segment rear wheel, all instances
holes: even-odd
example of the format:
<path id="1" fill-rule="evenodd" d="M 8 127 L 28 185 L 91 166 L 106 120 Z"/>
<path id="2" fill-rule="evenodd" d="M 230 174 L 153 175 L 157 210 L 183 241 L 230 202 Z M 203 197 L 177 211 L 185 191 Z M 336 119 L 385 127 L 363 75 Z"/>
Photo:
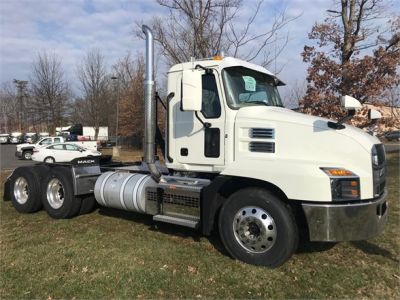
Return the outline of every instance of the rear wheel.
<path id="1" fill-rule="evenodd" d="M 269 191 L 259 188 L 248 188 L 232 194 L 224 204 L 219 215 L 219 230 L 222 241 L 225 247 L 232 257 L 250 264 L 277 267 L 281 265 L 289 259 L 297 248 L 298 240 L 298 232 L 296 223 L 291 211 L 281 200 Z"/>
<path id="2" fill-rule="evenodd" d="M 32 171 L 27 168 L 22 167 L 15 170 L 12 175 L 10 180 L 11 194 L 11 200 L 14 207 L 18 212 L 23 213 L 32 213 L 37 211 L 41 209 L 42 205 L 40 198 L 40 186 L 37 178 Z"/>
<path id="3" fill-rule="evenodd" d="M 54 163 L 55 161 L 56 160 L 52 157 L 46 157 L 44 160 L 45 163 Z"/>
<path id="4" fill-rule="evenodd" d="M 46 179 L 42 191 L 42 197 L 43 205 L 48 213 L 51 217 L 59 219 L 66 218 L 70 218 L 74 217 L 78 215 L 81 207 L 82 200 L 74 196 L 73 191 L 72 181 L 65 169 L 61 168 L 54 168 Z"/>

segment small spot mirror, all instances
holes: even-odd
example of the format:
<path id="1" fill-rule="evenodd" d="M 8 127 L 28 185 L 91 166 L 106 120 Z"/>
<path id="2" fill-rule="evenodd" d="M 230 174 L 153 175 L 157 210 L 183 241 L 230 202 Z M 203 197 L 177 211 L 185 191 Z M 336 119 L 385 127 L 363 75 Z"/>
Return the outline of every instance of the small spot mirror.
<path id="1" fill-rule="evenodd" d="M 362 108 L 362 104 L 356 99 L 350 96 L 346 95 L 347 96 L 342 96 L 340 99 L 342 107 L 349 111 L 352 110 L 357 110 Z"/>

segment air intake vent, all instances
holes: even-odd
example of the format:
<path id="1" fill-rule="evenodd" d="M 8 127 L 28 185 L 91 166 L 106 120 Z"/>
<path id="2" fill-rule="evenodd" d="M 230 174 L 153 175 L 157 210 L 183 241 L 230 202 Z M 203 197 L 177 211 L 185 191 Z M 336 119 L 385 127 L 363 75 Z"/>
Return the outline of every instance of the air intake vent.
<path id="1" fill-rule="evenodd" d="M 270 139 L 274 138 L 274 129 L 268 128 L 251 128 L 250 131 L 250 137 L 253 138 L 261 138 Z"/>
<path id="2" fill-rule="evenodd" d="M 250 142 L 249 145 L 249 151 L 254 152 L 275 153 L 275 143 L 271 142 Z"/>

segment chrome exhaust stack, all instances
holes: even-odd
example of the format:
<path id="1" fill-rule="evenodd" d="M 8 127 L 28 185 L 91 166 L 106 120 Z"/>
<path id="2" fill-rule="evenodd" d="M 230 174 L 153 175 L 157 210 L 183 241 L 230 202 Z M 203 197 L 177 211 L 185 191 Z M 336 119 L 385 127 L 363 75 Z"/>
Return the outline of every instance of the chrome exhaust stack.
<path id="1" fill-rule="evenodd" d="M 144 91 L 144 99 L 145 103 L 144 107 L 145 119 L 144 142 L 144 160 L 154 180 L 160 182 L 161 174 L 155 165 L 155 144 L 156 122 L 156 109 L 154 85 L 154 42 L 152 30 L 147 26 L 143 24 L 142 30 L 146 37 L 146 59 L 145 68 Z"/>

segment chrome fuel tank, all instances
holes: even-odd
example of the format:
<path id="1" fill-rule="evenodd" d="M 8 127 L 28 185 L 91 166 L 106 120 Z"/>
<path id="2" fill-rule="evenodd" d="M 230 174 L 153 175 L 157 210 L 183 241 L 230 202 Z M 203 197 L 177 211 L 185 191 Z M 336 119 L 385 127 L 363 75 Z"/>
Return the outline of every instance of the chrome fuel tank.
<path id="1" fill-rule="evenodd" d="M 145 213 L 146 191 L 146 187 L 157 187 L 157 183 L 152 179 L 150 175 L 124 172 L 105 172 L 96 181 L 94 192 L 96 200 L 102 206 L 115 208 L 123 210 L 141 213 Z"/>

